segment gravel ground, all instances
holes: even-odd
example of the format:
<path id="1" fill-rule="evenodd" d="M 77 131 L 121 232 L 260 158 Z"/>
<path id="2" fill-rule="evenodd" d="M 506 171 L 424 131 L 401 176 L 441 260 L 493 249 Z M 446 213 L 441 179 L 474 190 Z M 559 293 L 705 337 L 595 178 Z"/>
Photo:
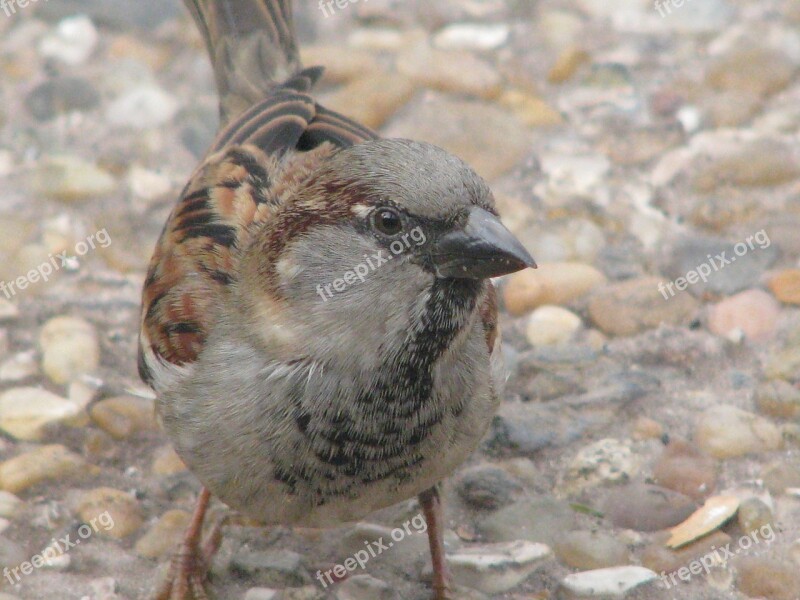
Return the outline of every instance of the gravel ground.
<path id="1" fill-rule="evenodd" d="M 651 600 L 800 599 L 800 5 L 794 0 L 605 0 L 364 0 L 320 10 L 315 2 L 296 3 L 305 63 L 329 66 L 320 90 L 324 103 L 379 129 L 383 134 L 428 140 L 462 156 L 490 181 L 505 220 L 542 266 L 500 281 L 509 379 L 504 402 L 480 449 L 445 485 L 448 551 L 462 599 L 633 598 Z M 174 455 L 152 416 L 153 397 L 136 376 L 135 351 L 140 287 L 154 242 L 178 193 L 212 138 L 217 122 L 213 78 L 198 35 L 176 0 L 57 0 L 25 3 L 11 0 L 0 8 L 0 520 L 0 599 L 141 599 L 154 584 L 184 526 L 200 485 Z M 430 567 L 416 503 L 408 500 L 363 522 L 325 531 L 258 528 L 233 516 L 213 568 L 211 588 L 218 599 L 425 599 Z M 351 561 L 346 581 L 325 587 L 314 577 L 380 539 L 396 541 L 360 568 Z"/>

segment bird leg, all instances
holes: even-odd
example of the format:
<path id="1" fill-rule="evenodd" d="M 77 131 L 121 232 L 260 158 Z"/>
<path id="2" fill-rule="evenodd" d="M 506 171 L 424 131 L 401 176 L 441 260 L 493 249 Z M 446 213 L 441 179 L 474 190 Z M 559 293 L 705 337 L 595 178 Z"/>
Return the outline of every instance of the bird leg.
<path id="1" fill-rule="evenodd" d="M 173 558 L 167 576 L 151 600 L 208 600 L 204 586 L 211 560 L 221 541 L 221 533 L 222 519 L 216 523 L 205 541 L 201 541 L 203 524 L 210 501 L 210 493 L 204 486 L 199 495 L 191 521 L 180 546 Z"/>
<path id="2" fill-rule="evenodd" d="M 444 519 L 440 494 L 438 487 L 434 486 L 419 494 L 418 498 L 427 524 L 427 530 L 433 569 L 433 578 L 432 582 L 434 593 L 434 600 L 452 600 L 450 582 L 450 577 L 445 558 L 444 543 Z"/>

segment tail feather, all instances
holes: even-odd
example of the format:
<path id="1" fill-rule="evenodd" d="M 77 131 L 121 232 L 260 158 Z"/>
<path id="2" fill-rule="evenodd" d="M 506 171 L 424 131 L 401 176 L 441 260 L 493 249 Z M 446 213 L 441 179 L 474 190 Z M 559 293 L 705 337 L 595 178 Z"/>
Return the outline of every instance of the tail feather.
<path id="1" fill-rule="evenodd" d="M 275 84 L 293 76 L 301 69 L 301 65 L 292 18 L 292 0 L 184 0 L 204 38 L 213 64 L 220 100 L 220 108 L 223 124 L 262 99 Z"/>

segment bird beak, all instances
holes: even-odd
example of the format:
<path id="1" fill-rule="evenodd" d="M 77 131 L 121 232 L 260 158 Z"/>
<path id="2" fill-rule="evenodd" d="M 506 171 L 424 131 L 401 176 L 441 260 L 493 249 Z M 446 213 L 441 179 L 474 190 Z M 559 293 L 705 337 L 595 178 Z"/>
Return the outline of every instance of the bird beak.
<path id="1" fill-rule="evenodd" d="M 482 279 L 496 277 L 518 271 L 528 267 L 536 268 L 536 264 L 528 252 L 512 233 L 502 224 L 498 218 L 482 208 L 473 207 L 464 227 L 446 234 L 438 240 L 431 254 L 438 278 Z"/>

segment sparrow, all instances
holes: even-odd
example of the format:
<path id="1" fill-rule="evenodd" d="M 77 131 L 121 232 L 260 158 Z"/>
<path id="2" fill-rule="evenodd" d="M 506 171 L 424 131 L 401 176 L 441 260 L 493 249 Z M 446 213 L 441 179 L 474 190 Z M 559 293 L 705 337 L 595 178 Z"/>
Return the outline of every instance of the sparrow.
<path id="1" fill-rule="evenodd" d="M 156 245 L 143 288 L 138 364 L 141 377 L 157 392 L 156 411 L 176 451 L 203 485 L 192 520 L 167 577 L 154 596 L 157 600 L 204 599 L 206 571 L 220 533 L 203 542 L 201 534 L 211 495 L 243 514 L 268 525 L 327 527 L 357 520 L 404 499 L 417 496 L 426 520 L 432 560 L 434 598 L 444 600 L 451 592 L 443 545 L 443 517 L 438 483 L 466 460 L 482 438 L 500 401 L 505 377 L 499 347 L 496 293 L 490 279 L 536 265 L 524 246 L 501 224 L 488 185 L 464 162 L 434 145 L 402 139 L 381 139 L 376 133 L 318 104 L 311 91 L 323 68 L 300 66 L 290 0 L 186 0 L 211 57 L 220 99 L 221 127 L 207 154 L 180 195 Z"/>

